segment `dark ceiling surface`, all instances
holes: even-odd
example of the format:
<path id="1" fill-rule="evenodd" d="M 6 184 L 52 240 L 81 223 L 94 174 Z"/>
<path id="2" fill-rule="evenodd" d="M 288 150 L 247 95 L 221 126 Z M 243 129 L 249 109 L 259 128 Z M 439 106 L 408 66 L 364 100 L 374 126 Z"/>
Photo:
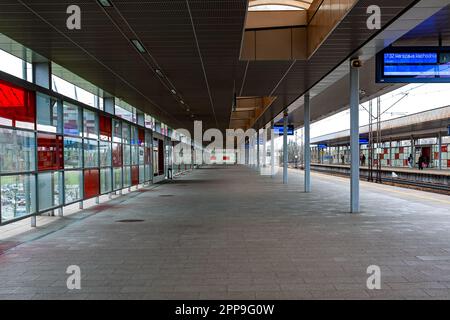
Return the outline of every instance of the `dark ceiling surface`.
<path id="1" fill-rule="evenodd" d="M 356 51 L 370 38 L 379 32 L 366 29 L 366 8 L 370 5 L 379 5 L 382 9 L 382 26 L 386 26 L 417 0 L 360 0 L 309 61 L 265 61 L 251 62 L 239 61 L 239 56 L 248 0 L 187 0 L 153 1 L 113 0 L 114 8 L 102 8 L 96 0 L 80 0 L 76 3 L 82 9 L 82 29 L 70 31 L 66 27 L 67 7 L 73 4 L 72 0 L 51 1 L 47 0 L 0 0 L 0 32 L 59 64 L 112 94 L 153 115 L 173 128 L 185 128 L 191 130 L 193 119 L 204 121 L 204 128 L 228 129 L 235 87 L 240 96 L 278 96 L 277 100 L 256 123 L 260 128 Z M 154 72 L 156 67 L 161 69 L 190 108 L 189 112 L 170 91 L 166 83 Z M 149 53 L 141 54 L 130 43 L 130 38 L 139 38 Z"/>

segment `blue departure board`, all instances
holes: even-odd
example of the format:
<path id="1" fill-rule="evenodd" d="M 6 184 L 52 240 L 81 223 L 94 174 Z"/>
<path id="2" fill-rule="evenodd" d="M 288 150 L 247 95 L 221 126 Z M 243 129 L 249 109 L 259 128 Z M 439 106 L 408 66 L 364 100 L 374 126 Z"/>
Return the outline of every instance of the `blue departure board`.
<path id="1" fill-rule="evenodd" d="M 450 82 L 450 49 L 437 47 L 431 48 L 415 47 L 417 48 L 390 48 L 377 55 L 377 83 L 414 83 L 421 82 L 425 83 L 432 82 Z"/>

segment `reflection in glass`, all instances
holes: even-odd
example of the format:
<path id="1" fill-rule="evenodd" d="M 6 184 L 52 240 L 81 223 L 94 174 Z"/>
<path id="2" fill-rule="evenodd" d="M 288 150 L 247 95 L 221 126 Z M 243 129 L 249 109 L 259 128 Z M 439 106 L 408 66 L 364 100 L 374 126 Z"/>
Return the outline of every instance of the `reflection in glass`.
<path id="1" fill-rule="evenodd" d="M 101 189 L 100 190 L 101 194 L 107 193 L 112 191 L 112 185 L 111 168 L 104 168 L 100 170 L 100 185 Z"/>
<path id="2" fill-rule="evenodd" d="M 98 137 L 98 120 L 97 113 L 84 109 L 83 113 L 84 123 L 84 127 L 83 125 L 84 131 L 84 137 L 95 139 L 99 138 Z"/>
<path id="3" fill-rule="evenodd" d="M 65 190 L 65 203 L 68 204 L 81 200 L 82 198 L 81 182 L 82 180 L 82 171 L 66 171 L 65 174 L 64 178 Z"/>
<path id="4" fill-rule="evenodd" d="M 0 172 L 5 173 L 26 172 L 35 170 L 35 140 L 34 138 L 35 134 L 31 132 L 9 129 L 0 128 Z"/>
<path id="5" fill-rule="evenodd" d="M 49 132 L 54 133 L 60 132 L 58 124 L 58 104 L 57 100 L 41 93 L 37 93 L 37 129 L 40 131 L 45 131 Z"/>
<path id="6" fill-rule="evenodd" d="M 84 142 L 84 167 L 87 168 L 98 167 L 98 142 L 95 140 L 89 140 L 85 139 Z"/>
<path id="7" fill-rule="evenodd" d="M 114 185 L 114 189 L 117 190 L 121 189 L 122 187 L 122 168 L 114 168 L 113 171 L 113 176 L 114 182 L 113 180 Z"/>
<path id="8" fill-rule="evenodd" d="M 77 138 L 64 137 L 64 166 L 66 169 L 81 168 L 82 166 L 82 140 Z"/>
<path id="9" fill-rule="evenodd" d="M 16 175 L 14 176 L 4 176 L 0 177 L 1 195 L 1 222 L 5 222 L 11 220 L 35 213 L 36 204 L 35 197 L 35 175 Z"/>
<path id="10" fill-rule="evenodd" d="M 81 134 L 80 125 L 80 114 L 79 107 L 64 103 L 64 126 L 63 124 L 64 130 L 64 134 L 71 135 L 79 136 Z"/>
<path id="11" fill-rule="evenodd" d="M 49 172 L 47 173 L 40 173 L 38 176 L 38 191 L 39 207 L 39 211 L 43 211 L 57 207 L 62 204 L 62 172 Z"/>
<path id="12" fill-rule="evenodd" d="M 106 167 L 111 166 L 111 155 L 112 151 L 111 148 L 111 144 L 110 142 L 100 141 L 100 166 L 102 167 Z"/>

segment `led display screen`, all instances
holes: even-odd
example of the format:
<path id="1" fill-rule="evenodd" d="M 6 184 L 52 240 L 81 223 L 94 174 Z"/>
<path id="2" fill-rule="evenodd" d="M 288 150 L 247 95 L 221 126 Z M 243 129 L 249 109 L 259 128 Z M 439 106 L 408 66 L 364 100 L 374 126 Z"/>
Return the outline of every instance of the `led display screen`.
<path id="1" fill-rule="evenodd" d="M 377 55 L 377 83 L 424 83 L 437 82 L 441 83 L 450 82 L 450 48 L 435 47 L 435 48 L 416 47 L 414 48 L 389 48 Z"/>
<path id="2" fill-rule="evenodd" d="M 277 135 L 283 135 L 284 133 L 284 126 L 282 125 L 274 125 L 274 134 Z M 289 125 L 287 131 L 287 135 L 292 136 L 294 135 L 294 127 L 293 125 Z"/>

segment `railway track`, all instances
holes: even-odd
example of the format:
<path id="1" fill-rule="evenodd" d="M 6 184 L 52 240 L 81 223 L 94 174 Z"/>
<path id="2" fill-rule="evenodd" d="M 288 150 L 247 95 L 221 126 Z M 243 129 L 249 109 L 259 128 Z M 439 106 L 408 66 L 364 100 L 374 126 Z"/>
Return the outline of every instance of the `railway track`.
<path id="1" fill-rule="evenodd" d="M 430 192 L 447 195 L 450 195 L 450 187 L 445 185 L 433 183 L 420 182 L 409 180 L 397 178 L 383 178 L 381 184 L 401 187 L 418 190 Z M 311 168 L 311 170 L 317 172 L 329 175 L 344 177 L 349 178 L 350 174 L 334 172 L 329 171 L 325 170 L 319 170 L 315 168 Z M 360 179 L 363 181 L 367 181 L 367 176 L 361 175 Z"/>

